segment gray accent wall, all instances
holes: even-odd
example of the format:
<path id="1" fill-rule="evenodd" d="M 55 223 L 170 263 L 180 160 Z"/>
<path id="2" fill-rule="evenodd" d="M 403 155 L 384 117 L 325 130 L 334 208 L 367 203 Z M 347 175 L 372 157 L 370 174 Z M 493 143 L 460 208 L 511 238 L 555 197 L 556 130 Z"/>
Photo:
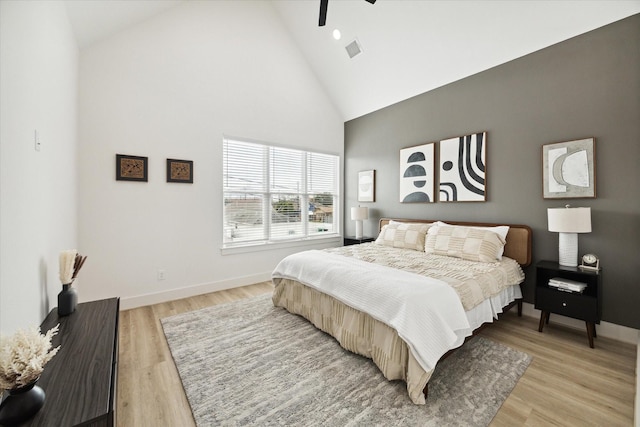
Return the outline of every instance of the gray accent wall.
<path id="1" fill-rule="evenodd" d="M 533 264 L 525 270 L 527 278 L 523 287 L 526 302 L 534 302 L 535 263 L 542 259 L 558 260 L 558 234 L 547 231 L 547 208 L 563 206 L 568 203 L 575 207 L 592 207 L 592 233 L 579 235 L 579 255 L 592 251 L 599 256 L 603 267 L 603 321 L 640 329 L 640 158 L 640 14 L 625 19 L 350 121 L 345 124 L 345 234 L 353 235 L 356 225 L 349 218 L 349 207 L 361 205 L 370 207 L 370 218 L 364 225 L 364 235 L 376 236 L 379 217 L 419 218 L 525 224 L 533 228 Z M 399 202 L 399 149 L 482 131 L 487 131 L 487 202 L 406 204 Z M 544 200 L 542 194 L 542 144 L 594 137 L 596 141 L 596 198 Z M 356 190 L 358 171 L 376 169 L 376 193 L 374 203 L 358 203 Z"/>

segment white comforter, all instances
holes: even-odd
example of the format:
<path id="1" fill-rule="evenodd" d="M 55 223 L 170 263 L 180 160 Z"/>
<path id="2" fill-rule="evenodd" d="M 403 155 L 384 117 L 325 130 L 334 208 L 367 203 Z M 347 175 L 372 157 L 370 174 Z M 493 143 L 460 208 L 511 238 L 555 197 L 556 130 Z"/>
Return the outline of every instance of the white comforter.
<path id="1" fill-rule="evenodd" d="M 280 262 L 272 274 L 273 279 L 284 278 L 293 279 L 327 294 L 348 305 L 367 314 L 395 329 L 400 337 L 406 342 L 416 359 L 427 372 L 433 370 L 439 359 L 448 351 L 461 345 L 472 332 L 462 305 L 456 293 L 449 285 L 442 281 L 399 270 L 317 250 L 311 250 L 291 255 Z"/>

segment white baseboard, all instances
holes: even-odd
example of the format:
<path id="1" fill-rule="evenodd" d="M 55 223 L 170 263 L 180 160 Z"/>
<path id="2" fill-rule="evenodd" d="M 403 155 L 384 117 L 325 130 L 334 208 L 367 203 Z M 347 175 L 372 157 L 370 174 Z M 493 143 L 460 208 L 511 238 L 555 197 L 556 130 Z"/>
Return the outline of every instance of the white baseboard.
<path id="1" fill-rule="evenodd" d="M 271 271 L 217 282 L 196 285 L 175 289 L 153 293 L 130 297 L 124 297 L 120 299 L 120 310 L 125 310 L 165 302 L 204 294 L 253 284 L 271 280 Z"/>
<path id="2" fill-rule="evenodd" d="M 638 344 L 639 335 L 640 331 L 636 329 L 603 321 L 601 321 L 596 327 L 597 335 L 613 339 L 627 343 L 634 344 Z M 552 321 L 572 328 L 584 330 L 586 335 L 586 329 L 585 322 L 583 321 L 555 314 L 552 314 Z M 531 317 L 540 318 L 540 311 L 534 308 L 534 305 L 529 303 L 523 303 L 523 314 Z"/>

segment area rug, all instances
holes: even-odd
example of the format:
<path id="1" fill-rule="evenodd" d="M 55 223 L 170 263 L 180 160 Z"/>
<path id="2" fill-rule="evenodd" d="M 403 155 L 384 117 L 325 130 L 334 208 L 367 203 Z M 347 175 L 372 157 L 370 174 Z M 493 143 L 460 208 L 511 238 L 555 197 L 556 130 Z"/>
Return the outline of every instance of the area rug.
<path id="1" fill-rule="evenodd" d="M 387 381 L 371 360 L 345 351 L 333 338 L 319 330 L 304 319 L 272 304 L 268 294 L 231 303 L 215 306 L 162 319 L 163 329 L 198 427 L 222 425 L 369 426 L 481 426 L 489 424 L 530 363 L 531 356 L 481 337 L 475 337 L 438 365 L 429 383 L 429 394 L 426 405 L 415 405 L 409 400 L 404 381 Z"/>

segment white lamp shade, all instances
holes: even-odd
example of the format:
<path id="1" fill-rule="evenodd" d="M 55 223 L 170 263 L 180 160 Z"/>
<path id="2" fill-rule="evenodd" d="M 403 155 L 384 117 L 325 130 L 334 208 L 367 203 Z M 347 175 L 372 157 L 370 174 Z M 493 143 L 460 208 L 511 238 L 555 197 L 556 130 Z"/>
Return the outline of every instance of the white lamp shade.
<path id="1" fill-rule="evenodd" d="M 565 207 L 561 208 L 548 208 L 548 230 L 552 232 L 569 233 L 588 233 L 592 231 L 591 226 L 591 215 L 589 207 L 584 207 L 574 208 Z"/>
<path id="2" fill-rule="evenodd" d="M 368 219 L 368 208 L 366 207 L 352 207 L 351 210 L 351 219 L 354 220 L 364 220 Z"/>

